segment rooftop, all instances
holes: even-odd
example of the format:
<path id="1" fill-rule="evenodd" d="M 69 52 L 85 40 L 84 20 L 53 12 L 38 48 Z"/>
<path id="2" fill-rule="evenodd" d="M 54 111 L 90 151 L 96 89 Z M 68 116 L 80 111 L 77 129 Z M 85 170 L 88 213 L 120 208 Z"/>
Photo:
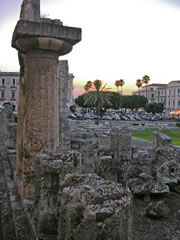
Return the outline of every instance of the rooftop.
<path id="1" fill-rule="evenodd" d="M 0 70 L 0 76 L 19 76 L 20 75 L 19 72 L 1 72 Z"/>

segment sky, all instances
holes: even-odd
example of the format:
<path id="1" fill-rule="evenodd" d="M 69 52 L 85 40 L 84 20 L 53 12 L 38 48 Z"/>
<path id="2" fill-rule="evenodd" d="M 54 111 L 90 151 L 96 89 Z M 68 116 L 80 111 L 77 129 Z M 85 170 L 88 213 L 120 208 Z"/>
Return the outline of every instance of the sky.
<path id="1" fill-rule="evenodd" d="M 74 74 L 74 95 L 75 97 L 83 93 L 83 87 L 89 80 L 93 81 L 100 78 L 108 87 L 115 91 L 114 81 L 124 79 L 125 84 L 123 88 L 123 94 L 129 94 L 133 91 L 137 91 L 136 80 L 147 74 L 150 78 L 150 83 L 167 83 L 173 80 L 180 80 L 180 33 L 179 29 L 180 23 L 180 0 L 41 0 L 41 15 L 45 15 L 52 19 L 60 19 L 65 26 L 77 27 L 82 28 L 82 41 L 74 46 L 72 52 L 58 59 L 68 60 L 69 64 L 69 71 Z M 0 0 L 0 71 L 19 71 L 19 64 L 16 50 L 11 47 L 11 39 L 16 23 L 19 17 L 22 0 Z"/>

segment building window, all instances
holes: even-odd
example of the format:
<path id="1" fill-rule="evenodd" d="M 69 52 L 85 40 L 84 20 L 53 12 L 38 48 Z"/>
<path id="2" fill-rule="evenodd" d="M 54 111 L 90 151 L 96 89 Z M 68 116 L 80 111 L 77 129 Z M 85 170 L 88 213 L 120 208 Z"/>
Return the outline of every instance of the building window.
<path id="1" fill-rule="evenodd" d="M 180 107 L 180 100 L 178 100 L 178 107 Z"/>
<path id="2" fill-rule="evenodd" d="M 12 91 L 11 94 L 11 98 L 14 99 L 15 99 L 15 91 Z"/>
<path id="3" fill-rule="evenodd" d="M 1 91 L 1 99 L 4 99 L 5 97 L 5 92 L 3 91 Z"/>
<path id="4" fill-rule="evenodd" d="M 176 90 L 175 92 L 175 90 L 177 89 L 174 89 L 174 97 L 175 95 Z"/>
<path id="5" fill-rule="evenodd" d="M 178 88 L 178 96 L 180 96 L 180 88 Z"/>
<path id="6" fill-rule="evenodd" d="M 173 100 L 173 108 L 175 105 L 175 100 Z"/>
<path id="7" fill-rule="evenodd" d="M 150 88 L 151 91 L 153 91 L 153 88 Z"/>
<path id="8" fill-rule="evenodd" d="M 4 88 L 5 84 L 5 79 L 2 79 L 2 85 Z"/>
<path id="9" fill-rule="evenodd" d="M 13 87 L 15 87 L 15 82 L 16 82 L 14 78 L 13 80 Z"/>
<path id="10" fill-rule="evenodd" d="M 154 98 L 154 94 L 151 95 L 152 99 Z"/>
<path id="11" fill-rule="evenodd" d="M 171 96 L 171 89 L 169 89 L 169 96 Z"/>

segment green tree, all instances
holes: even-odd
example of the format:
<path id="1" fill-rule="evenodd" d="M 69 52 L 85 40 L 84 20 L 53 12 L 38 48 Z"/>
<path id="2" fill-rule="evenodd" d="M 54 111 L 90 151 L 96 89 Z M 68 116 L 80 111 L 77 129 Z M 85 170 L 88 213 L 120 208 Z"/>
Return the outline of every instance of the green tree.
<path id="1" fill-rule="evenodd" d="M 149 113 L 151 113 L 155 114 L 156 112 L 156 103 L 149 103 L 146 108 L 146 111 Z"/>
<path id="2" fill-rule="evenodd" d="M 157 113 L 162 113 L 164 109 L 164 104 L 162 103 L 157 103 Z"/>
<path id="3" fill-rule="evenodd" d="M 135 110 L 133 109 L 137 110 L 139 108 L 145 108 L 147 104 L 147 100 L 148 101 L 146 97 L 139 95 L 134 95 L 130 96 L 122 96 L 122 107 L 125 108 L 130 108 L 131 110 Z"/>
<path id="4" fill-rule="evenodd" d="M 110 102 L 112 104 L 109 104 L 105 105 L 105 108 L 110 108 L 118 110 L 121 106 L 121 95 L 117 92 L 109 92 L 109 96 Z"/>
<path id="5" fill-rule="evenodd" d="M 89 106 L 85 105 L 84 100 L 84 95 L 86 94 L 83 94 L 79 96 L 75 99 L 75 103 L 80 107 L 87 107 Z"/>
<path id="6" fill-rule="evenodd" d="M 100 109 L 106 104 L 111 104 L 110 100 L 110 96 L 108 90 L 109 92 L 110 88 L 106 88 L 107 83 L 104 86 L 103 81 L 96 79 L 98 80 L 93 81 L 91 87 L 89 87 L 89 91 L 84 95 L 84 103 L 87 104 L 94 106 L 95 104 L 96 108 L 96 113 L 98 117 L 100 114 Z M 97 123 L 98 125 L 98 120 Z"/>
<path id="7" fill-rule="evenodd" d="M 159 103 L 153 102 L 155 103 L 149 103 L 146 108 L 146 111 L 149 113 L 154 113 L 152 114 L 158 113 L 162 113 L 164 109 L 164 104 L 163 103 Z"/>

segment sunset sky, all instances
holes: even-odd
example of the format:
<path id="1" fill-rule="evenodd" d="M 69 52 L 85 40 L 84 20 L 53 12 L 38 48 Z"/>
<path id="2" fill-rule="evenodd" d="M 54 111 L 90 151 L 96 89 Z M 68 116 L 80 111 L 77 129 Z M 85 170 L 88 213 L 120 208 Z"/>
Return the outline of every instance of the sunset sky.
<path id="1" fill-rule="evenodd" d="M 75 46 L 72 52 L 59 59 L 68 59 L 70 72 L 75 75 L 74 83 L 75 87 L 74 95 L 76 96 L 82 92 L 83 86 L 89 80 L 101 79 L 109 87 L 115 89 L 114 82 L 120 79 L 124 79 L 125 83 L 123 93 L 128 94 L 133 90 L 137 90 L 136 80 L 144 75 L 149 75 L 151 80 L 150 83 L 167 83 L 173 80 L 180 80 L 180 62 L 179 58 L 180 54 L 180 0 L 41 0 L 41 14 L 53 19 L 59 19 L 67 26 L 78 27 L 82 28 L 82 41 Z M 19 67 L 17 55 L 17 51 L 11 47 L 11 40 L 14 29 L 20 13 L 21 0 L 0 0 L 0 71 L 19 71 Z"/>

